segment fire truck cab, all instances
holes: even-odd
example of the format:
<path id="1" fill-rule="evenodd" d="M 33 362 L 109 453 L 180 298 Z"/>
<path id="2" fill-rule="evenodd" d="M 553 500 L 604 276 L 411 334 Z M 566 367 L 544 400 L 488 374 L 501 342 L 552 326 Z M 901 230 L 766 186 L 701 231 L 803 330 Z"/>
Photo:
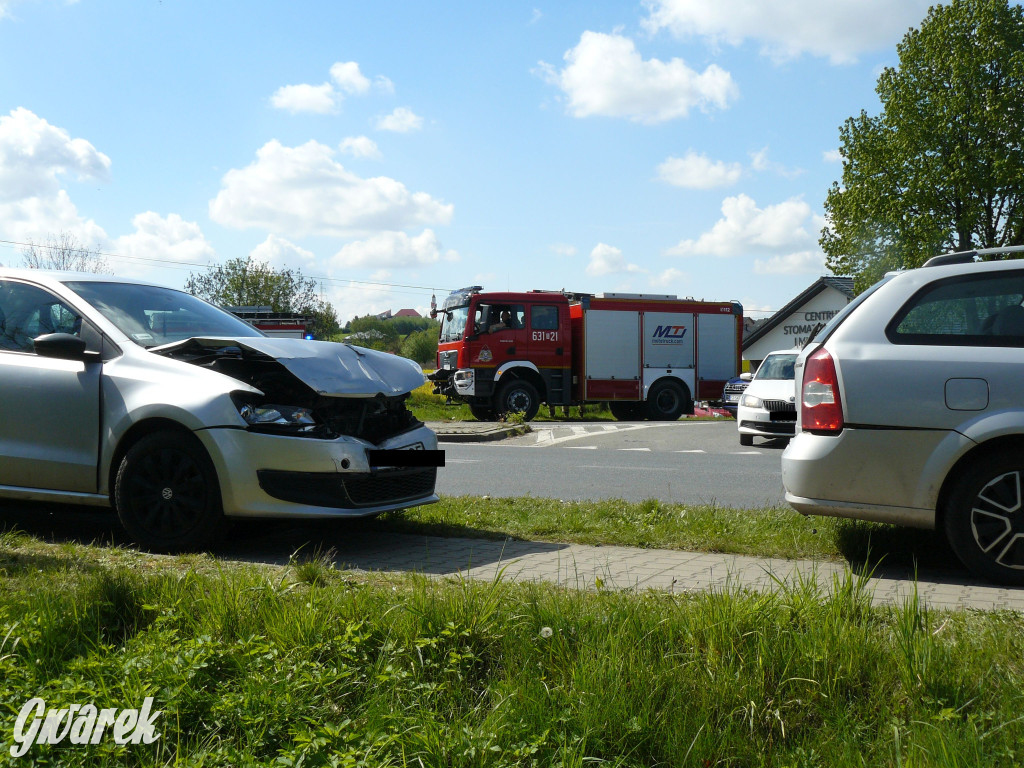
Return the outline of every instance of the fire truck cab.
<path id="1" fill-rule="evenodd" d="M 709 303 L 673 297 L 626 294 L 593 295 L 543 291 L 484 293 L 479 285 L 451 292 L 437 313 L 441 319 L 436 372 L 431 375 L 436 392 L 468 403 L 475 417 L 486 421 L 515 411 L 532 420 L 542 402 L 555 407 L 607 401 L 617 418 L 671 420 L 693 411 L 694 400 L 720 398 L 724 382 L 739 372 L 742 309 L 737 302 Z"/>

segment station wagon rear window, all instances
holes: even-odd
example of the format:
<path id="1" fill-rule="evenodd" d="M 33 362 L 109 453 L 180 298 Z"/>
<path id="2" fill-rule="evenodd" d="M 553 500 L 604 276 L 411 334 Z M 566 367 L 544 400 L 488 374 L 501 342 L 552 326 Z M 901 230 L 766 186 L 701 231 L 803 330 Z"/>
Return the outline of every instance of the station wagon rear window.
<path id="1" fill-rule="evenodd" d="M 1024 271 L 988 275 L 950 278 L 936 282 L 918 291 L 892 320 L 886 330 L 887 337 L 894 344 L 986 346 L 1024 346 Z"/>

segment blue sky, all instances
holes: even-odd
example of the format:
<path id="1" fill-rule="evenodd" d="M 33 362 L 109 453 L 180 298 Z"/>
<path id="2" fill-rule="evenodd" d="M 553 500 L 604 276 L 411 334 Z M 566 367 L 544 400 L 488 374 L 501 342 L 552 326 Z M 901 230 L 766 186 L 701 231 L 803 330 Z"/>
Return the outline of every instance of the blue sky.
<path id="1" fill-rule="evenodd" d="M 826 271 L 818 243 L 826 191 L 842 172 L 836 153 L 840 123 L 863 110 L 877 114 L 876 78 L 883 67 L 897 64 L 896 43 L 927 14 L 928 1 L 910 0 L 644 0 L 640 2 L 275 2 L 220 0 L 0 0 L 0 241 L 0 264 L 20 265 L 20 243 L 63 231 L 104 252 L 115 271 L 178 287 L 203 265 L 249 255 L 317 278 L 343 323 L 353 315 L 429 305 L 431 293 L 477 283 L 494 290 L 555 289 L 668 293 L 710 300 L 739 300 L 754 318 L 779 308 Z"/>

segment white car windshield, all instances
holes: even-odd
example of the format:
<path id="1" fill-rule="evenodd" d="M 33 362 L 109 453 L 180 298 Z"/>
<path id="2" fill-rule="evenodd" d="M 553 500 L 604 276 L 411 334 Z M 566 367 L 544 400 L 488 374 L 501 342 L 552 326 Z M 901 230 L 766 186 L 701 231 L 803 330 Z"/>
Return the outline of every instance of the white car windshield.
<path id="1" fill-rule="evenodd" d="M 792 380 L 795 378 L 794 367 L 797 354 L 770 355 L 766 358 L 758 369 L 755 378 L 758 380 Z"/>
<path id="2" fill-rule="evenodd" d="M 139 345 L 148 348 L 194 337 L 260 337 L 264 335 L 252 326 L 228 312 L 205 302 L 186 292 L 156 286 L 128 283 L 89 281 L 67 281 L 66 285 L 94 307 L 119 329 Z"/>

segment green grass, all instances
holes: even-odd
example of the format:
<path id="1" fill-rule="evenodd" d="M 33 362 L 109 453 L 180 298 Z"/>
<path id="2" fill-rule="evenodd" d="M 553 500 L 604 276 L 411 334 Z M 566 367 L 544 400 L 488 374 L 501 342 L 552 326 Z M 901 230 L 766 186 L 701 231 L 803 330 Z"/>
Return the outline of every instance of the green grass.
<path id="1" fill-rule="evenodd" d="M 831 518 L 806 518 L 788 507 L 744 510 L 708 505 L 674 504 L 651 500 L 636 503 L 621 501 L 566 501 L 530 498 L 445 497 L 438 503 L 387 515 L 365 524 L 372 526 L 430 535 L 487 538 L 510 537 L 533 540 L 719 552 L 766 557 L 819 559 L 930 565 L 954 563 L 956 559 L 940 535 L 933 532 Z"/>
<path id="2" fill-rule="evenodd" d="M 0 541 L 0 732 L 5 735 L 0 764 L 111 766 L 201 765 L 206 766 L 1008 766 L 1020 764 L 1024 739 L 1024 618 L 1014 613 L 928 612 L 913 600 L 900 607 L 873 607 L 856 577 L 822 586 L 806 580 L 763 595 L 733 591 L 688 595 L 570 591 L 550 586 L 366 576 L 336 570 L 324 554 L 279 569 L 218 563 L 207 557 L 154 558 L 118 549 L 42 544 L 28 536 L 7 533 Z M 9 756 L 15 717 L 25 701 L 37 695 L 53 707 L 87 703 L 122 708 L 154 696 L 161 738 L 152 745 L 38 745 L 21 761 Z"/>
<path id="3" fill-rule="evenodd" d="M 411 393 L 408 403 L 409 409 L 422 421 L 475 421 L 467 404 L 447 404 L 445 397 L 433 394 L 433 384 L 428 382 Z M 571 407 L 567 416 L 561 406 L 555 410 L 555 417 L 550 417 L 548 406 L 542 406 L 534 421 L 615 421 L 608 409 L 595 406 Z"/>

